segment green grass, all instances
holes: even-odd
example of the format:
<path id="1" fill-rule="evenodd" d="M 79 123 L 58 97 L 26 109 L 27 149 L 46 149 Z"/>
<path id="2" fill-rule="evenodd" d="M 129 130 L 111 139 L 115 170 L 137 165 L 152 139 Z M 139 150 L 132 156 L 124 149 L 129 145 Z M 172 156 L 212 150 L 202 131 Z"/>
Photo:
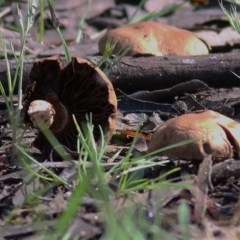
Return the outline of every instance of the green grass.
<path id="1" fill-rule="evenodd" d="M 187 2 L 189 1 L 187 0 L 178 1 L 181 3 L 167 4 L 164 8 L 159 10 L 160 11 L 155 11 L 148 13 L 141 17 L 136 17 L 137 12 L 142 8 L 145 2 L 145 0 L 142 0 L 139 4 L 132 16 L 130 17 L 126 23 L 126 24 L 130 24 L 138 22 L 147 21 L 153 20 L 160 17 L 164 17 L 172 14 L 176 11 L 184 4 Z"/>
<path id="2" fill-rule="evenodd" d="M 112 55 L 114 50 L 116 46 L 116 44 L 115 42 L 107 41 L 105 47 L 101 60 L 98 62 L 95 61 L 93 57 L 91 60 L 91 62 L 97 67 L 98 67 L 106 74 L 119 62 L 120 62 L 123 57 L 126 56 L 131 49 L 131 46 L 130 46 L 125 49 L 120 49 L 117 54 L 113 55 Z"/>
<path id="3" fill-rule="evenodd" d="M 36 8 L 36 0 L 29 0 L 28 5 L 27 15 L 27 19 L 25 20 L 22 15 L 21 11 L 18 8 L 19 24 L 20 22 L 21 44 L 20 53 L 17 57 L 13 48 L 13 54 L 17 63 L 17 67 L 15 72 L 13 80 L 11 76 L 11 71 L 9 63 L 6 45 L 3 38 L 1 33 L 1 43 L 4 54 L 4 58 L 6 62 L 7 68 L 8 90 L 5 90 L 0 80 L 0 91 L 2 95 L 5 100 L 8 112 L 9 122 L 12 128 L 12 140 L 14 144 L 19 142 L 17 130 L 20 123 L 20 119 L 22 107 L 22 94 L 23 74 L 25 55 L 25 48 L 27 37 L 29 31 L 33 25 Z M 18 98 L 17 107 L 14 106 L 13 95 L 16 88 L 18 82 Z M 14 146 L 12 151 L 15 151 Z"/>
<path id="4" fill-rule="evenodd" d="M 222 0 L 219 1 L 220 6 L 222 9 L 222 10 L 228 19 L 229 22 L 234 29 L 240 34 L 240 19 L 239 15 L 237 11 L 237 7 L 238 6 L 236 5 L 240 5 L 239 1 L 238 4 L 237 3 L 237 1 L 235 4 L 235 1 L 228 1 L 233 4 L 231 4 L 231 8 L 229 9 L 225 8 L 223 3 Z"/>
<path id="5" fill-rule="evenodd" d="M 40 13 L 39 20 L 39 30 L 38 35 L 39 35 L 38 39 L 39 37 L 39 42 L 42 43 L 43 43 L 44 37 L 44 30 L 45 32 L 44 23 L 44 16 L 45 0 L 39 0 L 39 9 Z"/>
<path id="6" fill-rule="evenodd" d="M 82 15 L 79 21 L 79 28 L 78 33 L 76 39 L 76 43 L 80 43 L 81 39 L 82 41 L 83 35 L 83 29 L 84 25 L 89 9 L 90 8 L 92 4 L 92 0 L 87 0 L 87 5 L 85 10 L 84 10 Z"/>
<path id="7" fill-rule="evenodd" d="M 59 20 L 57 18 L 55 14 L 53 5 L 53 1 L 49 0 L 47 0 L 48 2 L 48 7 L 50 11 L 51 15 L 51 18 L 53 26 L 58 34 L 59 34 L 60 40 L 61 38 L 62 44 L 64 49 L 67 62 L 70 63 L 71 61 L 71 57 L 70 52 L 68 48 L 67 44 L 61 32 L 60 27 Z"/>

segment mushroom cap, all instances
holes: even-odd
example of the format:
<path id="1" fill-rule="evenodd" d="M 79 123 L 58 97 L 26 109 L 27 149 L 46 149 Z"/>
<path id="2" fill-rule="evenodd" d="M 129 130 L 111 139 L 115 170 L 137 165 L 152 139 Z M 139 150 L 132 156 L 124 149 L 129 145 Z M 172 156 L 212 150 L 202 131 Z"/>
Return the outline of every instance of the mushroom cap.
<path id="1" fill-rule="evenodd" d="M 153 152 L 164 147 L 187 140 L 193 140 L 193 142 L 174 148 L 165 151 L 161 154 L 188 160 L 193 159 L 202 159 L 210 154 L 216 159 L 232 158 L 234 152 L 233 149 L 238 152 L 240 151 L 240 124 L 237 122 L 223 115 L 210 110 L 204 112 L 187 114 L 168 120 L 162 125 L 158 127 L 149 144 L 148 151 Z"/>
<path id="2" fill-rule="evenodd" d="M 99 126 L 101 127 L 105 135 L 107 142 L 115 129 L 115 122 L 117 110 L 117 99 L 112 85 L 104 73 L 90 62 L 81 58 L 72 58 L 72 61 L 65 68 L 59 57 L 53 57 L 34 63 L 34 64 L 29 76 L 29 83 L 26 90 L 23 102 L 25 117 L 25 122 L 31 122 L 27 112 L 33 101 L 38 100 L 44 100 L 53 106 L 55 113 L 53 122 L 50 127 L 53 133 L 62 145 L 73 151 L 77 150 L 77 137 L 78 133 L 72 115 L 74 115 L 80 127 L 87 121 L 87 117 L 91 118 L 94 126 L 94 136 L 96 141 L 100 140 L 101 134 Z M 44 153 L 48 154 L 51 149 L 50 145 L 40 131 L 33 144 Z"/>
<path id="3" fill-rule="evenodd" d="M 103 54 L 105 47 L 107 42 L 115 43 L 116 45 L 114 49 L 113 54 L 118 54 L 120 51 L 130 47 L 130 51 L 127 53 L 128 55 L 149 54 L 157 56 L 163 56 L 176 55 L 180 56 L 197 55 L 205 55 L 209 53 L 209 48 L 206 43 L 191 32 L 186 30 L 167 25 L 162 23 L 154 22 L 148 21 L 150 22 L 141 22 L 132 24 L 114 29 L 108 31 L 99 41 L 99 51 Z"/>

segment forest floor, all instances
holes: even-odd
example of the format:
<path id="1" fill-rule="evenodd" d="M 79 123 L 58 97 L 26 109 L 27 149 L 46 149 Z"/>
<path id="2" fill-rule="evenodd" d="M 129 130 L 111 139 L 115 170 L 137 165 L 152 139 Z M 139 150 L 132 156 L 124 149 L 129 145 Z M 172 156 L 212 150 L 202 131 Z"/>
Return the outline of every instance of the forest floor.
<path id="1" fill-rule="evenodd" d="M 146 154 L 150 137 L 157 126 L 163 122 L 184 113 L 207 109 L 211 109 L 236 120 L 240 121 L 240 85 L 236 76 L 230 72 L 239 69 L 240 58 L 231 62 L 232 56 L 237 56 L 240 44 L 239 34 L 231 27 L 218 1 L 187 1 L 174 9 L 172 4 L 179 4 L 181 0 L 169 0 L 163 1 L 145 0 L 142 7 L 138 9 L 140 1 L 94 0 L 90 1 L 68 0 L 56 0 L 53 9 L 58 21 L 62 35 L 66 42 L 71 56 L 99 60 L 98 42 L 108 29 L 122 26 L 134 16 L 139 19 L 147 14 L 165 9 L 167 5 L 173 10 L 164 16 L 157 16 L 153 20 L 192 31 L 209 44 L 210 56 L 201 56 L 199 62 L 208 61 L 191 79 L 185 79 L 181 73 L 187 74 L 181 63 L 173 69 L 170 78 L 172 85 L 141 87 L 128 82 L 135 77 L 126 75 L 135 69 L 123 72 L 124 77 L 116 76 L 118 68 L 122 67 L 121 60 L 107 75 L 112 82 L 118 98 L 118 113 L 116 130 L 111 140 L 107 145 L 98 168 L 93 163 L 86 161 L 83 170 L 76 160 L 61 161 L 53 154 L 46 157 L 32 145 L 38 131 L 34 128 L 21 124 L 16 134 L 21 135 L 20 149 L 26 149 L 20 154 L 14 143 L 14 132 L 9 117 L 9 110 L 6 106 L 6 98 L 0 96 L 0 239 L 162 239 L 199 239 L 240 239 L 240 202 L 239 198 L 240 184 L 240 167 L 239 158 L 230 158 L 213 164 L 210 156 L 201 162 L 196 160 L 190 161 L 161 157 L 153 164 L 145 165 L 140 161 L 147 161 Z M 57 55 L 64 59 L 66 55 L 59 35 L 52 25 L 52 16 L 47 5 L 41 16 L 40 6 L 36 8 L 35 20 L 26 38 L 25 59 L 23 66 L 23 91 L 27 85 L 29 72 L 34 62 Z M 22 45 L 18 8 L 25 20 L 28 15 L 26 1 L 12 1 L 0 1 L 1 30 L 13 76 L 16 69 L 16 57 L 20 55 Z M 164 68 L 172 61 L 185 61 L 180 57 L 167 58 L 148 56 L 123 57 L 122 62 L 126 66 L 139 66 L 143 69 L 152 61 Z M 1 52 L 0 80 L 7 88 L 6 62 L 3 46 Z M 230 79 L 219 79 L 212 85 L 206 79 L 216 78 L 216 72 L 222 68 Z M 213 63 L 219 57 L 228 61 L 229 65 L 220 68 Z M 16 106 L 19 96 L 15 90 L 11 100 Z M 180 81 L 175 80 L 174 72 L 178 72 Z M 43 19 L 44 29 L 41 36 L 41 19 Z M 160 90 L 152 96 L 152 90 Z M 151 102 L 145 99 L 151 94 Z M 117 82 L 118 77 L 126 81 Z M 162 77 L 168 78 L 168 72 Z M 86 171 L 90 176 L 85 177 Z"/>

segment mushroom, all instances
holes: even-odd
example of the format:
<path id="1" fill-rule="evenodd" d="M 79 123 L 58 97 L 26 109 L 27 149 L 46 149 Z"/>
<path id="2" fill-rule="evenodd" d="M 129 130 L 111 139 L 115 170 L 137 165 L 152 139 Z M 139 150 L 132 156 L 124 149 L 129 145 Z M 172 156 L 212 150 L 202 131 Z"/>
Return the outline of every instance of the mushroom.
<path id="1" fill-rule="evenodd" d="M 101 134 L 100 126 L 104 132 L 106 142 L 110 139 L 112 134 L 115 129 L 115 122 L 117 110 L 117 102 L 115 93 L 111 83 L 104 73 L 90 62 L 81 58 L 73 58 L 71 62 L 65 67 L 59 57 L 53 57 L 34 63 L 29 76 L 29 82 L 24 96 L 23 103 L 25 117 L 25 121 L 37 125 L 36 118 L 41 118 L 51 130 L 60 143 L 72 151 L 77 150 L 77 137 L 78 133 L 72 115 L 74 115 L 80 128 L 87 120 L 87 116 L 91 117 L 94 128 L 94 136 L 96 141 L 100 140 Z M 36 148 L 40 149 L 43 153 L 48 154 L 52 147 L 40 131 L 33 144 Z"/>
<path id="2" fill-rule="evenodd" d="M 128 55 L 132 55 L 147 54 L 158 56 L 163 56 L 176 55 L 180 56 L 197 55 L 205 55 L 209 53 L 209 49 L 208 45 L 204 41 L 200 39 L 193 33 L 189 31 L 171 26 L 161 23 L 148 21 L 150 22 L 141 22 L 132 24 L 114 29 L 108 31 L 99 41 L 99 51 L 103 54 L 107 42 L 115 44 L 115 47 L 112 54 L 118 54 L 121 50 L 125 49 L 130 48 Z"/>
<path id="3" fill-rule="evenodd" d="M 200 160 L 209 155 L 218 160 L 233 157 L 234 151 L 238 153 L 240 152 L 240 124 L 237 122 L 219 113 L 210 110 L 202 112 L 185 114 L 175 118 L 168 120 L 163 124 L 159 126 L 153 135 L 148 147 L 148 152 L 153 152 L 164 147 L 187 140 L 192 140 L 194 141 L 181 146 L 172 148 L 162 152 L 162 154 L 187 160 L 196 159 Z"/>

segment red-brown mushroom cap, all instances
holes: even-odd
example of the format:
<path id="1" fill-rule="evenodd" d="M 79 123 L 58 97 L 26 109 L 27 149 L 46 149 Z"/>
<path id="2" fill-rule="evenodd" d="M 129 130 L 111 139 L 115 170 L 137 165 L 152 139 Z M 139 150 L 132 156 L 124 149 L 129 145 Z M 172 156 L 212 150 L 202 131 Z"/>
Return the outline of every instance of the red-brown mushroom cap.
<path id="1" fill-rule="evenodd" d="M 87 121 L 87 115 L 92 117 L 92 122 L 94 126 L 94 135 L 97 142 L 100 138 L 100 131 L 99 126 L 103 129 L 106 139 L 109 140 L 115 128 L 115 121 L 117 109 L 117 102 L 115 93 L 112 84 L 101 70 L 85 59 L 79 58 L 73 58 L 71 62 L 64 68 L 63 64 L 58 56 L 35 63 L 30 73 L 30 81 L 24 97 L 23 104 L 26 114 L 25 120 L 28 122 L 30 121 L 27 111 L 31 103 L 35 100 L 43 100 L 49 102 L 54 108 L 55 114 L 53 124 L 49 127 L 61 144 L 72 150 L 76 150 L 77 138 L 77 132 L 76 127 L 73 121 L 72 115 L 74 115 L 80 127 L 83 123 Z M 35 147 L 48 154 L 51 147 L 40 132 L 34 143 Z"/>
<path id="2" fill-rule="evenodd" d="M 195 141 L 185 145 L 167 150 L 163 154 L 175 157 L 189 160 L 190 159 L 202 159 L 210 154 L 216 159 L 221 159 L 233 157 L 234 150 L 239 153 L 240 147 L 240 124 L 237 122 L 219 113 L 210 110 L 206 112 L 185 114 L 167 121 L 156 130 L 150 142 L 148 151 L 152 152 L 167 146 L 187 140 L 195 140 Z"/>
<path id="3" fill-rule="evenodd" d="M 162 23 L 154 22 L 140 22 L 110 30 L 100 39 L 99 44 L 99 51 L 103 53 L 107 42 L 116 44 L 113 53 L 118 54 L 120 50 L 124 50 L 130 47 L 131 49 L 127 55 L 147 54 L 158 56 L 179 55 L 179 56 L 198 55 L 205 55 L 209 53 L 209 48 L 205 42 L 197 37 L 195 34 L 189 31 L 171 26 Z"/>

